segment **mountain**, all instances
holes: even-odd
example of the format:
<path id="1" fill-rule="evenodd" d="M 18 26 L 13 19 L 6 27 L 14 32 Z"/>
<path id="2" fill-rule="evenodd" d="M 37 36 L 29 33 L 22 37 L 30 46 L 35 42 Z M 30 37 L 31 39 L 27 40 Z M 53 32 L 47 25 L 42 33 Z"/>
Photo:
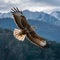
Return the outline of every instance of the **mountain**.
<path id="1" fill-rule="evenodd" d="M 52 15 L 44 12 L 34 12 L 26 10 L 24 10 L 23 13 L 24 15 L 27 19 L 28 21 L 28 19 L 35 20 L 43 21 L 50 24 L 60 26 L 60 20 L 54 16 L 53 17 L 53 13 Z M 13 18 L 12 14 L 10 13 L 0 13 L 0 18 Z M 58 13 L 59 13 L 59 12 L 58 11 Z M 54 13 L 54 15 L 55 15 L 55 14 Z"/>
<path id="2" fill-rule="evenodd" d="M 31 19 L 35 20 L 40 14 L 40 12 L 34 12 L 26 10 L 24 10 L 23 13 L 27 19 Z"/>
<path id="3" fill-rule="evenodd" d="M 12 18 L 13 17 L 11 13 L 9 12 L 7 13 L 0 13 L 0 18 Z"/>
<path id="4" fill-rule="evenodd" d="M 13 30 L 12 29 L 16 28 L 16 26 L 13 19 L 11 18 L 1 18 L 0 21 L 0 27 L 9 29 Z"/>
<path id="5" fill-rule="evenodd" d="M 27 19 L 35 19 L 39 16 L 39 12 L 33 12 L 28 10 L 24 10 L 23 13 Z M 7 13 L 0 13 L 0 18 L 13 18 L 12 14 L 9 12 Z"/>
<path id="6" fill-rule="evenodd" d="M 56 25 L 60 26 L 60 20 L 59 20 L 53 16 L 49 14 L 42 12 L 40 12 L 40 14 L 37 18 L 37 20 L 46 22 L 47 23 L 54 25 Z"/>
<path id="7" fill-rule="evenodd" d="M 60 20 L 60 11 L 55 11 L 51 12 L 51 15 L 55 17 Z"/>
<path id="8" fill-rule="evenodd" d="M 40 12 L 33 12 L 28 10 L 24 10 L 23 13 L 26 17 L 28 19 L 36 19 L 38 17 L 39 13 Z M 9 12 L 7 13 L 0 13 L 0 18 L 12 18 L 12 14 Z"/>
<path id="9" fill-rule="evenodd" d="M 46 38 L 46 39 L 55 41 L 60 42 L 60 26 L 53 25 L 45 22 L 44 21 L 34 20 L 28 19 L 30 20 L 27 20 L 31 26 L 35 26 L 37 28 L 35 29 L 36 33 L 37 33 L 42 37 Z M 6 28 L 11 30 L 15 30 L 13 29 L 17 28 L 16 24 L 15 24 L 13 19 L 11 18 L 2 18 L 4 19 L 0 19 L 0 27 L 2 28 Z"/>
<path id="10" fill-rule="evenodd" d="M 13 35 L 13 32 L 12 31 L 8 29 L 4 29 L 0 28 L 0 60 L 60 60 L 60 43 L 58 43 L 54 41 L 48 41 L 50 45 L 48 46 L 50 47 L 45 48 L 41 48 L 37 46 L 36 46 L 33 44 L 27 39 L 26 39 L 22 42 L 23 41 L 19 41 L 16 39 L 15 38 Z"/>

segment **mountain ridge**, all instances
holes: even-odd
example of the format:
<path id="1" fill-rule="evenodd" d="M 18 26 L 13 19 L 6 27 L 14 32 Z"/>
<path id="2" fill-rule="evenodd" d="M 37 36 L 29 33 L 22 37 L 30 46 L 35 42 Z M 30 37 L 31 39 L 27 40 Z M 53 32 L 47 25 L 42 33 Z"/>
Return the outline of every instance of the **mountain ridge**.
<path id="1" fill-rule="evenodd" d="M 36 20 L 40 20 L 46 22 L 50 24 L 54 24 L 55 25 L 60 26 L 60 20 L 54 16 L 53 17 L 53 13 L 52 15 L 44 12 L 34 12 L 26 10 L 24 10 L 23 13 L 27 20 L 29 19 Z M 0 13 L 0 19 L 5 18 L 13 18 L 12 14 L 10 13 Z"/>

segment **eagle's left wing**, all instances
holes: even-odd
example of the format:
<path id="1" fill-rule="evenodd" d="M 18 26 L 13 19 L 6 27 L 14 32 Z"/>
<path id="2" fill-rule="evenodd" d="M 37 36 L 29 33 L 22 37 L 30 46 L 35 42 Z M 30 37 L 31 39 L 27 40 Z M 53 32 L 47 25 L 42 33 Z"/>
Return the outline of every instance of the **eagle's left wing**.
<path id="1" fill-rule="evenodd" d="M 18 28 L 23 29 L 24 29 L 24 27 L 21 23 L 21 16 L 23 15 L 21 11 L 20 12 L 18 8 L 13 8 L 15 9 L 10 9 L 12 10 L 11 13 L 13 14 L 14 20 L 18 27 Z"/>
<path id="2" fill-rule="evenodd" d="M 23 31 L 25 28 L 21 23 L 21 19 L 20 21 L 21 17 L 20 17 L 22 14 L 21 10 L 20 12 L 18 8 L 13 8 L 15 9 L 10 9 L 12 10 L 11 13 L 13 14 L 14 20 L 14 21 L 18 27 L 18 29 L 14 29 L 14 32 L 13 33 L 14 37 L 20 41 L 24 41 L 24 40 L 26 36 L 25 32 L 24 34 Z"/>

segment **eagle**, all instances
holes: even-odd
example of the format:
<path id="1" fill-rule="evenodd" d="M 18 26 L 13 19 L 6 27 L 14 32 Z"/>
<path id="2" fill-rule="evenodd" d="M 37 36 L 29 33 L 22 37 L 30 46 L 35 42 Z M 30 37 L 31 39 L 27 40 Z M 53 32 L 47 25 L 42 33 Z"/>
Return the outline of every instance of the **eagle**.
<path id="1" fill-rule="evenodd" d="M 25 16 L 24 16 L 22 11 L 21 11 L 16 7 L 17 8 L 13 8 L 12 7 L 11 12 L 14 18 L 14 22 L 15 22 L 18 28 L 19 29 L 14 29 L 13 33 L 14 37 L 20 41 L 24 41 L 25 37 L 27 37 L 29 41 L 30 41 L 34 44 L 40 47 L 46 47 L 48 43 L 47 43 L 46 39 L 43 38 L 35 32 L 34 28 L 29 24 Z"/>

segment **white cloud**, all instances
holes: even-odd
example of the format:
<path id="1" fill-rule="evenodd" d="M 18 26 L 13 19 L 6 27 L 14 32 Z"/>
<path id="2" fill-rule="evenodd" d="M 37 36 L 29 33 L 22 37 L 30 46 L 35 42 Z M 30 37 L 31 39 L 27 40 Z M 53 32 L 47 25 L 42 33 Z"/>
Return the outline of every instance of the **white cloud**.
<path id="1" fill-rule="evenodd" d="M 56 0 L 55 1 L 54 3 L 54 0 L 50 0 L 52 1 L 48 0 L 0 0 L 0 11 L 5 11 L 9 10 L 13 7 L 17 7 L 22 10 L 29 9 L 27 10 L 36 11 L 43 11 L 44 10 L 57 8 L 60 6 L 55 6 L 58 5 L 58 3 L 56 3 L 58 1 L 60 4 L 59 0 Z M 53 4 L 57 4 L 55 5 Z"/>
<path id="2" fill-rule="evenodd" d="M 30 0 L 31 2 L 36 3 L 41 3 L 51 6 L 60 6 L 60 0 Z"/>
<path id="3" fill-rule="evenodd" d="M 17 4 L 15 3 L 19 4 L 20 2 L 20 0 L 4 0 L 5 3 L 8 3 Z"/>

